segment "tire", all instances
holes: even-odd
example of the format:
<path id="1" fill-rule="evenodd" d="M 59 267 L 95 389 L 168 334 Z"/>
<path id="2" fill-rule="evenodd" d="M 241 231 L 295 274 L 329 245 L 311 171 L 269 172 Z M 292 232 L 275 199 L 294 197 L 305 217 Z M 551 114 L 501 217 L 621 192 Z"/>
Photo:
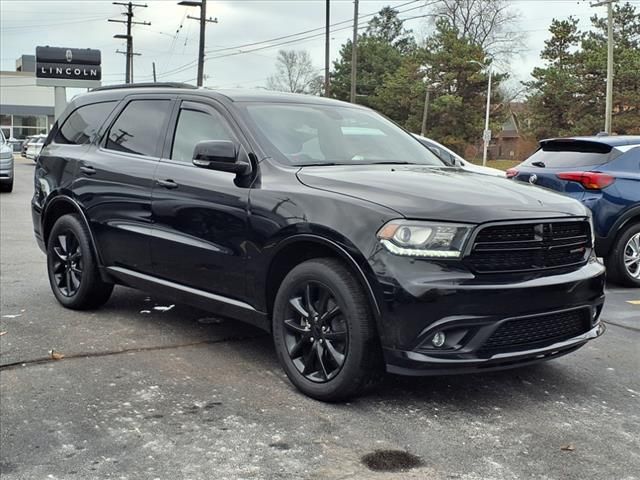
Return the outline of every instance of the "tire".
<path id="1" fill-rule="evenodd" d="M 368 299 L 357 279 L 340 261 L 330 258 L 319 258 L 304 262 L 291 270 L 281 284 L 275 299 L 273 315 L 273 338 L 278 359 L 290 381 L 303 393 L 318 400 L 330 402 L 345 400 L 361 393 L 380 379 L 383 372 L 382 354 L 374 320 Z M 309 297 L 313 308 L 309 308 Z"/>
<path id="2" fill-rule="evenodd" d="M 8 192 L 12 192 L 13 188 L 14 182 L 12 179 L 10 182 L 0 184 L 0 191 L 10 193 Z"/>
<path id="3" fill-rule="evenodd" d="M 87 226 L 75 215 L 68 214 L 61 217 L 55 222 L 48 239 L 47 250 L 47 259 L 48 275 L 51 288 L 58 301 L 65 307 L 70 309 L 81 310 L 96 308 L 107 302 L 113 290 L 113 284 L 103 282 L 99 274 L 97 264 L 91 246 L 91 241 Z"/>
<path id="4" fill-rule="evenodd" d="M 627 227 L 619 234 L 611 251 L 605 262 L 606 263 L 608 276 L 612 281 L 622 286 L 633 287 L 640 288 L 640 223 L 635 223 Z M 631 261 L 634 263 L 629 264 L 625 264 L 625 260 L 627 262 Z"/>

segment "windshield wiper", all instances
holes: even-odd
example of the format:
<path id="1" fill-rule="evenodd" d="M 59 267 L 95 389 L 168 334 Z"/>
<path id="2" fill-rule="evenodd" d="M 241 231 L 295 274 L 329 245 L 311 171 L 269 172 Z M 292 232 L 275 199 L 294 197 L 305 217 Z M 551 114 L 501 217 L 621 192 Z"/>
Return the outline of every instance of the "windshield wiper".
<path id="1" fill-rule="evenodd" d="M 339 164 L 333 162 L 319 162 L 317 163 L 308 163 L 300 164 L 296 164 L 294 165 L 298 167 L 317 166 L 334 166 L 339 165 Z M 343 165 L 344 164 L 340 164 L 341 165 Z"/>
<path id="2" fill-rule="evenodd" d="M 365 164 L 376 165 L 409 165 L 414 163 L 403 161 L 383 161 L 381 162 L 369 162 Z"/>

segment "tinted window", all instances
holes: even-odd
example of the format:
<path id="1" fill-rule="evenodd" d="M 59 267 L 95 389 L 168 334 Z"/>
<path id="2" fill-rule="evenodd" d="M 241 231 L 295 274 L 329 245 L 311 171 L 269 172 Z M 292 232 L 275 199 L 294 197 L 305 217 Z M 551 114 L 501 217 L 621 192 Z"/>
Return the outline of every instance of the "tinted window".
<path id="1" fill-rule="evenodd" d="M 134 100 L 127 105 L 109 131 L 106 148 L 133 154 L 152 156 L 158 156 L 167 118 L 170 114 L 171 100 Z"/>
<path id="2" fill-rule="evenodd" d="M 405 163 L 439 166 L 443 166 L 443 162 L 405 131 L 375 112 L 358 108 L 301 104 L 248 104 L 244 107 L 248 119 L 270 156 L 288 164 L 301 166 L 313 164 L 360 164 Z"/>
<path id="3" fill-rule="evenodd" d="M 83 106 L 77 109 L 70 115 L 56 134 L 54 142 L 64 144 L 84 144 L 92 141 L 99 128 L 103 123 L 108 115 L 111 113 L 117 102 L 105 102 Z"/>
<path id="4" fill-rule="evenodd" d="M 233 140 L 226 123 L 222 116 L 215 112 L 209 113 L 194 110 L 182 109 L 179 116 L 175 134 L 171 157 L 174 160 L 191 162 L 195 146 L 198 142 L 206 140 Z"/>

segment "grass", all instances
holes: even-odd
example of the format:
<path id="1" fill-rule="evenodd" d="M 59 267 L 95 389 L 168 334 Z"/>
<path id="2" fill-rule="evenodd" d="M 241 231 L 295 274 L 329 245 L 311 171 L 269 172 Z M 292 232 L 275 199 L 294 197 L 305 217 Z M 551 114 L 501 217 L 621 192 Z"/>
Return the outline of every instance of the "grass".
<path id="1" fill-rule="evenodd" d="M 522 162 L 511 160 L 497 160 L 487 160 L 487 167 L 499 169 L 504 171 L 517 165 Z M 478 160 L 472 160 L 472 164 L 473 163 L 477 165 L 482 165 L 482 159 Z"/>

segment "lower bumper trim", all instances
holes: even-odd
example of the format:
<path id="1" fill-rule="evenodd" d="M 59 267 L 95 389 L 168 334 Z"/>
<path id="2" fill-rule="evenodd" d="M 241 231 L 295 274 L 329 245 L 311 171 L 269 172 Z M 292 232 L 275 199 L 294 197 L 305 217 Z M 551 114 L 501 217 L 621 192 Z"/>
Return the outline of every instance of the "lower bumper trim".
<path id="1" fill-rule="evenodd" d="M 431 356 L 420 353 L 385 348 L 384 350 L 387 372 L 400 375 L 421 376 L 459 374 L 499 370 L 523 366 L 557 358 L 572 352 L 583 346 L 589 341 L 602 335 L 605 330 L 605 325 L 601 322 L 592 329 L 579 336 L 541 348 L 505 353 L 498 353 L 486 359 L 474 358 L 446 358 Z"/>

